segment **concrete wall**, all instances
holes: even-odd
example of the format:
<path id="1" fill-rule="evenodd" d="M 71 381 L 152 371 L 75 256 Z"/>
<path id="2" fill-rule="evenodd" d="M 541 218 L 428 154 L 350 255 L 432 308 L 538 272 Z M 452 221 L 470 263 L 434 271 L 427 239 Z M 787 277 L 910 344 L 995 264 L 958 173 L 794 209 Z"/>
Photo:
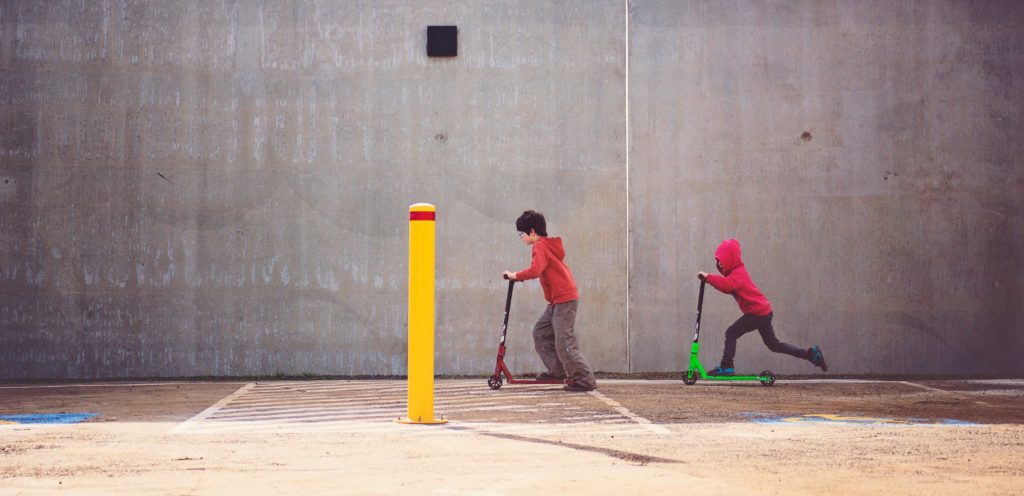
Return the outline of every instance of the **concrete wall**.
<path id="1" fill-rule="evenodd" d="M 598 371 L 658 371 L 684 368 L 696 300 L 696 271 L 713 269 L 713 249 L 723 237 L 739 237 L 750 271 L 775 304 L 778 335 L 796 344 L 820 343 L 838 372 L 1023 373 L 1018 351 L 1024 350 L 1022 112 L 1022 11 L 1015 3 L 912 2 L 436 1 L 177 2 L 0 0 L 0 379 L 274 374 L 404 374 L 407 205 L 424 200 L 438 204 L 437 371 L 443 374 L 485 374 L 492 368 L 505 290 L 500 271 L 526 267 L 530 251 L 516 239 L 513 221 L 527 207 L 546 212 L 553 235 L 563 236 L 583 295 L 578 322 L 584 351 Z M 536 282 L 517 289 L 510 328 L 511 364 L 516 372 L 539 371 L 528 330 L 544 305 Z M 728 295 L 708 294 L 705 318 L 705 363 L 721 352 L 721 330 L 739 314 Z M 740 365 L 787 373 L 812 371 L 805 363 L 771 355 L 750 335 L 740 343 Z M 459 58 L 427 59 L 424 47 L 427 24 L 459 25 Z"/>
<path id="2" fill-rule="evenodd" d="M 1024 374 L 1024 217 L 1024 5 L 1018 2 L 897 1 L 859 2 L 718 2 L 634 1 L 630 18 L 630 335 L 632 362 L 643 369 L 679 370 L 686 346 L 665 346 L 667 332 L 689 341 L 697 297 L 697 270 L 714 271 L 713 252 L 723 238 L 738 237 L 749 272 L 774 305 L 776 334 L 797 346 L 820 343 L 836 372 Z M 725 329 L 739 315 L 731 296 L 710 293 L 703 318 L 705 362 L 717 363 Z M 790 357 L 767 352 L 756 333 L 740 340 L 738 367 L 808 374 L 816 369 Z"/>
<path id="3" fill-rule="evenodd" d="M 481 374 L 493 369 L 506 287 L 500 272 L 528 266 L 531 252 L 517 239 L 514 221 L 525 208 L 538 208 L 550 217 L 552 234 L 563 236 L 585 300 L 578 319 L 591 361 L 601 370 L 625 369 L 625 79 L 624 8 L 619 1 L 511 2 L 301 1 L 81 2 L 0 1 L 0 130 L 0 379 L 269 374 L 404 374 L 406 365 L 407 206 L 424 200 L 438 205 L 438 273 L 437 373 Z M 536 281 L 518 292 L 513 310 L 512 365 L 519 371 L 539 370 L 528 331 L 544 305 Z M 425 53 L 427 24 L 459 25 L 460 57 L 428 60 Z"/>

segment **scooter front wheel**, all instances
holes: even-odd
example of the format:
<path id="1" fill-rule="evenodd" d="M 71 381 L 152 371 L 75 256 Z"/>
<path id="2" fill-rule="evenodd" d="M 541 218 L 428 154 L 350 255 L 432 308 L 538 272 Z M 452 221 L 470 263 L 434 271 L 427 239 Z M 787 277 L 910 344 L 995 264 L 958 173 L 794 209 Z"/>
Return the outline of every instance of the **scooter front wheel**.
<path id="1" fill-rule="evenodd" d="M 489 377 L 487 382 L 490 389 L 495 390 L 500 389 L 503 383 L 503 380 L 500 375 L 497 375 Z"/>
<path id="2" fill-rule="evenodd" d="M 693 385 L 697 382 L 699 375 L 696 371 L 690 370 L 685 373 L 684 379 L 684 383 L 687 385 Z"/>

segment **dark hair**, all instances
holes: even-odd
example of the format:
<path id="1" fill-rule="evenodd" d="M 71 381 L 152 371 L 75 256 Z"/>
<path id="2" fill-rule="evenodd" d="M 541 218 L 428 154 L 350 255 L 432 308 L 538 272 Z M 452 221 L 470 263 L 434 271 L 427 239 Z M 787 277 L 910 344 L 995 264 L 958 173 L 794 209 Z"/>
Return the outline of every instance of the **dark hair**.
<path id="1" fill-rule="evenodd" d="M 516 226 L 517 230 L 528 234 L 532 228 L 540 236 L 547 236 L 546 225 L 545 219 L 542 213 L 532 210 L 526 210 L 516 221 Z"/>

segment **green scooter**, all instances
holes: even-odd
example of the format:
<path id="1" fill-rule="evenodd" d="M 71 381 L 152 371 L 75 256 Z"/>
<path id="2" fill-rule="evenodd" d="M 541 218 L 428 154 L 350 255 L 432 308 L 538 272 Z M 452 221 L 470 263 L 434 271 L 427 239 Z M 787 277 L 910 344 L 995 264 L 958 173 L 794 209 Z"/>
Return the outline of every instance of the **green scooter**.
<path id="1" fill-rule="evenodd" d="M 772 386 L 775 382 L 775 376 L 770 370 L 766 370 L 757 375 L 736 375 L 708 376 L 698 357 L 699 351 L 699 339 L 702 307 L 705 289 L 706 281 L 702 279 L 700 283 L 700 288 L 695 329 L 695 334 L 693 338 L 688 369 L 684 378 L 685 385 L 692 385 L 696 383 L 698 379 L 721 381 L 751 381 L 756 380 L 765 386 Z"/>

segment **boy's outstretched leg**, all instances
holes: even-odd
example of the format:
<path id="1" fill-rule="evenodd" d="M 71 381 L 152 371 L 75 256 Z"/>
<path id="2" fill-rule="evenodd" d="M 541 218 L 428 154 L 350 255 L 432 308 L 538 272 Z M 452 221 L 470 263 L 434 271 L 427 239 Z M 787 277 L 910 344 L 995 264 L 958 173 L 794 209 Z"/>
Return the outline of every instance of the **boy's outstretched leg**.
<path id="1" fill-rule="evenodd" d="M 776 336 L 771 322 L 773 313 L 761 318 L 765 319 L 759 328 L 759 332 L 765 345 L 773 352 L 778 353 L 787 354 L 798 358 L 809 359 L 808 350 L 802 349 L 779 340 Z"/>
<path id="2" fill-rule="evenodd" d="M 771 322 L 773 314 L 770 314 L 765 317 L 766 321 L 758 330 L 766 346 L 773 352 L 787 354 L 799 358 L 805 359 L 809 361 L 814 365 L 819 367 L 824 371 L 828 370 L 827 364 L 819 347 L 815 345 L 807 349 L 801 349 L 787 343 L 779 341 L 774 332 Z"/>

